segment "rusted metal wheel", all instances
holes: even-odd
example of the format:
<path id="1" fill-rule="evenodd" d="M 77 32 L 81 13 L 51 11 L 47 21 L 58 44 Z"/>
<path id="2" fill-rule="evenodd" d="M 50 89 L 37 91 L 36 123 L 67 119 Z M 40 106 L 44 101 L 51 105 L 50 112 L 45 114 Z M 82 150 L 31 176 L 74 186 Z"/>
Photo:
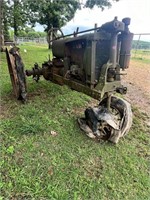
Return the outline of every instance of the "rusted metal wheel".
<path id="1" fill-rule="evenodd" d="M 131 127 L 132 123 L 132 114 L 131 105 L 126 101 L 124 99 L 113 96 L 112 98 L 111 96 L 110 113 L 112 114 L 112 118 L 115 123 L 117 126 L 117 128 L 111 126 L 111 124 L 107 123 L 107 127 L 111 128 L 110 129 L 110 134 L 108 140 L 113 142 L 114 143 L 118 143 L 119 139 L 124 136 L 128 133 Z M 106 106 L 106 103 L 107 99 L 104 99 L 100 104 L 99 106 Z"/>
<path id="2" fill-rule="evenodd" d="M 130 104 L 126 101 L 120 98 L 112 96 L 111 99 L 110 110 L 107 109 L 107 98 L 100 102 L 99 106 L 97 107 L 91 108 L 87 108 L 85 111 L 85 118 L 82 118 L 78 120 L 80 128 L 91 138 L 97 138 L 98 140 L 102 139 L 104 140 L 108 140 L 114 143 L 118 143 L 119 139 L 128 133 L 130 128 L 132 124 L 132 113 Z"/>
<path id="3" fill-rule="evenodd" d="M 6 57 L 8 65 L 8 68 L 12 85 L 14 94 L 18 100 L 23 100 L 21 101 L 26 102 L 26 97 L 27 93 L 26 86 L 26 79 L 24 71 L 24 65 L 20 56 L 19 52 L 19 48 L 15 47 L 14 47 L 8 51 L 7 47 L 6 50 Z"/>

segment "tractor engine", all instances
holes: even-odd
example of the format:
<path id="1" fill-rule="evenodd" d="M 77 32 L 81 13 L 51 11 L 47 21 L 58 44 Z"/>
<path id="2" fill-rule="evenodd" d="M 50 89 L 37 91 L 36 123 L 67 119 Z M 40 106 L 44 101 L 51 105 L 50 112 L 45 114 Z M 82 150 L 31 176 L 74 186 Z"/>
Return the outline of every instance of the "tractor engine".
<path id="1" fill-rule="evenodd" d="M 122 35 L 118 36 L 118 32 L 123 31 L 124 29 L 124 24 L 121 22 L 118 23 L 118 27 L 115 29 L 114 24 L 118 22 L 110 22 L 109 26 L 112 26 L 112 29 L 108 30 L 107 29 L 108 24 L 104 25 L 98 30 L 93 33 L 91 33 L 84 35 L 72 38 L 59 40 L 54 41 L 52 45 L 52 52 L 54 57 L 54 64 L 57 68 L 57 61 L 59 67 L 62 60 L 62 65 L 63 69 L 61 75 L 66 77 L 67 73 L 69 78 L 73 80 L 77 80 L 83 84 L 87 85 L 91 88 L 95 88 L 99 81 L 101 74 L 103 65 L 109 63 L 113 64 L 108 67 L 114 69 L 114 73 L 112 75 L 109 69 L 107 75 L 107 82 L 110 82 L 120 80 L 118 76 L 118 71 L 116 71 L 117 64 L 121 63 L 121 68 L 127 68 L 129 63 L 130 57 L 130 51 L 131 45 L 124 47 L 123 45 L 124 51 L 124 59 L 119 57 L 121 44 L 121 39 Z M 128 38 L 132 35 L 128 33 Z"/>

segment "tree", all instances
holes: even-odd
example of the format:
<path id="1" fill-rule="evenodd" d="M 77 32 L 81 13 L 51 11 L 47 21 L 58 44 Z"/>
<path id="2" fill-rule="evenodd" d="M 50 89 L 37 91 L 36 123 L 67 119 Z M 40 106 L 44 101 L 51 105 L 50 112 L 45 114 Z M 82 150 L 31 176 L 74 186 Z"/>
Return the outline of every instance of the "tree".
<path id="1" fill-rule="evenodd" d="M 61 28 L 63 26 L 74 17 L 76 10 L 81 8 L 81 5 L 80 0 L 33 0 L 35 1 L 27 0 L 1 0 L 4 6 L 3 7 L 5 15 L 4 17 L 3 15 L 3 22 L 4 26 L 3 27 L 5 30 L 5 36 L 7 39 L 8 33 L 9 26 L 10 27 L 14 29 L 14 35 L 17 36 L 19 35 L 19 31 L 24 30 L 26 26 L 30 25 L 33 27 L 35 24 L 37 22 L 45 26 L 45 30 L 47 33 L 49 29 L 53 27 L 57 28 Z M 103 10 L 106 7 L 110 7 L 111 5 L 111 1 L 119 1 L 117 0 L 86 0 L 86 1 L 84 6 L 92 9 L 95 5 L 99 7 Z"/>
<path id="2" fill-rule="evenodd" d="M 112 2 L 111 0 L 87 0 L 85 4 L 85 7 L 92 9 L 94 6 L 97 6 L 103 10 L 104 10 L 105 7 L 111 7 L 112 6 Z M 116 2 L 120 0 L 113 0 L 113 1 L 117 1 Z"/>
<path id="3" fill-rule="evenodd" d="M 12 10 L 13 14 L 12 21 L 12 25 L 14 29 L 14 35 L 17 36 L 18 36 L 18 32 L 20 28 L 21 27 L 23 26 L 25 22 L 23 17 L 22 16 L 23 9 L 22 6 L 22 2 L 18 0 L 14 0 L 13 3 L 13 12 Z"/>
<path id="4" fill-rule="evenodd" d="M 4 40 L 9 40 L 10 39 L 9 32 L 9 25 L 7 20 L 8 19 L 4 17 L 3 26 L 3 30 Z"/>
<path id="5" fill-rule="evenodd" d="M 26 22 L 26 19 L 24 18 L 23 11 L 24 10 L 23 8 L 22 1 L 20 0 L 4 0 L 2 1 L 3 7 L 3 27 L 4 31 L 5 35 L 4 33 L 5 39 L 10 27 L 14 28 L 14 31 L 15 35 L 18 35 L 18 29 L 19 31 L 21 27 L 23 27 Z"/>
<path id="6" fill-rule="evenodd" d="M 7 3 L 5 1 L 1 1 L 1 10 L 0 8 L 1 14 L 1 27 L 0 28 L 2 33 L 0 34 L 3 34 L 4 38 L 4 40 L 9 40 L 9 24 L 8 15 L 10 14 L 5 11 L 8 9 Z"/>
<path id="7" fill-rule="evenodd" d="M 5 30 L 5 33 L 7 29 L 7 33 L 10 27 L 14 29 L 14 35 L 17 36 L 18 36 L 20 31 L 24 29 L 27 25 L 31 25 L 33 26 L 35 22 L 35 19 L 33 15 L 35 15 L 35 14 L 30 12 L 29 7 L 26 3 L 26 0 L 3 0 L 3 18 L 3 22 Z"/>
<path id="8" fill-rule="evenodd" d="M 33 28 L 29 27 L 25 27 L 25 31 L 28 35 L 29 32 L 35 32 L 35 30 Z"/>
<path id="9" fill-rule="evenodd" d="M 77 9 L 81 9 L 81 4 L 79 0 L 36 0 L 32 1 L 30 0 L 26 0 L 26 4 L 28 5 L 30 11 L 34 13 L 38 13 L 38 15 L 36 15 L 36 21 L 40 23 L 41 25 L 45 25 L 45 30 L 46 32 L 53 27 L 57 28 L 61 28 L 63 26 L 74 17 L 75 13 Z M 111 0 L 86 0 L 84 7 L 86 7 L 92 9 L 95 5 L 104 10 L 105 7 L 111 7 Z M 120 1 L 118 0 L 112 0 L 115 1 Z"/>
<path id="10" fill-rule="evenodd" d="M 19 35 L 19 31 L 23 30 L 26 26 L 26 25 L 30 23 L 30 15 L 28 15 L 28 7 L 26 5 L 24 0 L 11 0 L 10 2 L 10 6 L 12 4 L 11 8 L 12 8 L 10 12 L 11 12 L 12 16 L 10 20 L 11 27 L 15 28 L 14 29 L 14 35 L 17 36 Z"/>
<path id="11" fill-rule="evenodd" d="M 38 17 L 37 15 L 35 16 L 37 23 L 38 21 L 41 25 L 45 25 L 45 31 L 47 32 L 50 28 L 55 27 L 60 28 L 73 18 L 76 11 L 79 7 L 80 5 L 78 1 L 76 0 L 54 0 L 38 0 L 32 1 L 28 0 L 26 1 L 30 11 L 36 13 L 38 13 Z"/>

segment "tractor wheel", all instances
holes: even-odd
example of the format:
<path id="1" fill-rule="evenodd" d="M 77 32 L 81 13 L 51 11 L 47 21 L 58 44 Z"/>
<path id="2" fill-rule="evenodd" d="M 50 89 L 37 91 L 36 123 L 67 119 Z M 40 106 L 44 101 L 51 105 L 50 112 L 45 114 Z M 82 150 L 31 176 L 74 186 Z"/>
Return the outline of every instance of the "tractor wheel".
<path id="1" fill-rule="evenodd" d="M 97 107 L 91 108 L 87 108 L 85 111 L 85 118 L 80 119 L 78 120 L 80 128 L 91 138 L 97 138 L 98 140 L 102 139 L 104 140 L 108 140 L 114 143 L 118 143 L 119 139 L 128 133 L 130 128 L 132 124 L 132 113 L 130 104 L 126 101 L 120 98 L 112 96 L 111 99 L 110 110 L 107 109 L 107 98 L 106 98 L 100 102 L 100 103 Z"/>
<path id="2" fill-rule="evenodd" d="M 113 96 L 112 95 L 111 100 L 110 111 L 113 116 L 113 118 L 119 129 L 118 130 L 114 129 L 114 128 L 107 124 L 107 127 L 108 125 L 110 130 L 111 129 L 110 137 L 107 139 L 110 141 L 117 143 L 119 139 L 120 138 L 126 135 L 129 131 L 131 127 L 132 123 L 132 114 L 131 105 L 125 100 L 124 99 Z M 107 99 L 105 99 L 99 104 L 100 108 L 102 106 L 106 106 L 107 102 Z"/>
<path id="3" fill-rule="evenodd" d="M 24 71 L 24 65 L 22 61 L 21 57 L 19 53 L 19 48 L 15 47 L 14 47 L 9 50 L 6 47 L 6 55 L 8 66 L 8 68 L 12 85 L 13 89 L 13 91 L 17 99 L 23 101 L 21 102 L 25 103 L 27 99 L 26 100 L 27 92 L 26 83 L 26 79 Z"/>

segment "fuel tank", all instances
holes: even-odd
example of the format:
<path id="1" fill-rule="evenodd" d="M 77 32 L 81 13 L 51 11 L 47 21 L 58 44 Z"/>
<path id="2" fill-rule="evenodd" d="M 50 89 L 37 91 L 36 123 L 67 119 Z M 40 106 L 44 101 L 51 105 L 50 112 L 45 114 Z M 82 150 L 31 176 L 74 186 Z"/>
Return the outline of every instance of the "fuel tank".
<path id="1" fill-rule="evenodd" d="M 53 56 L 57 57 L 58 58 L 64 58 L 65 56 L 65 43 L 66 43 L 68 39 L 62 39 L 54 41 L 53 40 L 52 46 L 52 50 Z"/>

